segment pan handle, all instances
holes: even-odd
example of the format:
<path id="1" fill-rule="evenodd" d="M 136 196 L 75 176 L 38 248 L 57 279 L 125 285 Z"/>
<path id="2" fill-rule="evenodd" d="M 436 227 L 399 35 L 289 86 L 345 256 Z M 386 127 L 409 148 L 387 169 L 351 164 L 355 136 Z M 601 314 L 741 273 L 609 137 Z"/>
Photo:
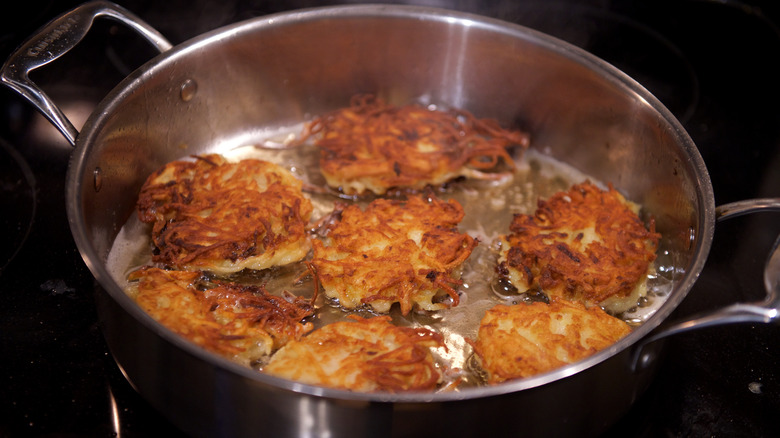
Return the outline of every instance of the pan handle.
<path id="1" fill-rule="evenodd" d="M 28 78 L 30 72 L 60 57 L 76 46 L 86 35 L 97 17 L 107 17 L 123 23 L 140 34 L 161 52 L 169 50 L 173 45 L 157 31 L 134 14 L 122 7 L 113 3 L 104 1 L 94 1 L 79 6 L 59 16 L 41 28 L 10 55 L 0 70 L 0 81 L 25 98 L 63 134 L 70 144 L 75 146 L 78 131 L 65 115 L 43 91 Z"/>
<path id="2" fill-rule="evenodd" d="M 714 326 L 738 323 L 780 323 L 780 236 L 778 236 L 767 259 L 764 271 L 764 284 L 767 294 L 762 301 L 747 303 L 736 303 L 717 310 L 696 314 L 689 319 L 661 328 L 635 345 L 632 357 L 632 366 L 634 370 L 642 370 L 654 360 L 654 353 L 644 347 L 649 344 L 669 336 L 692 330 Z M 780 212 L 780 198 L 766 198 L 735 202 L 722 205 L 716 208 L 716 219 L 719 221 L 751 213 L 762 212 Z"/>

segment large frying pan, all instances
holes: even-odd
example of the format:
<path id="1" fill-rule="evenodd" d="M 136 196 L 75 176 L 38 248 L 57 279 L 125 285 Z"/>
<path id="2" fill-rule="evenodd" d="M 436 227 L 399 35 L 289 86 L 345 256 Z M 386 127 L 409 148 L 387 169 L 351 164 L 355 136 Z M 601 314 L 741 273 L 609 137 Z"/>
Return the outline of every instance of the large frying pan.
<path id="1" fill-rule="evenodd" d="M 759 303 L 738 304 L 675 325 L 665 321 L 692 287 L 706 261 L 717 219 L 754 211 L 780 209 L 780 199 L 755 200 L 715 207 L 708 172 L 693 142 L 673 115 L 643 87 L 610 65 L 573 46 L 524 27 L 477 16 L 436 9 L 396 6 L 349 6 L 304 10 L 257 18 L 218 29 L 174 47 L 131 12 L 108 2 L 87 3 L 57 18 L 20 47 L 3 66 L 1 81 L 31 101 L 75 146 L 67 178 L 67 209 L 73 235 L 83 258 L 99 283 L 97 301 L 104 333 L 114 357 L 133 387 L 175 424 L 190 434 L 204 436 L 473 436 L 488 430 L 494 435 L 579 436 L 599 434 L 625 412 L 651 382 L 662 338 L 686 329 L 716 324 L 777 321 L 780 255 L 776 245 L 766 269 L 767 300 Z M 529 130 L 537 150 L 566 162 L 597 179 L 610 182 L 653 215 L 664 238 L 660 249 L 673 261 L 673 289 L 665 302 L 647 322 L 610 348 L 574 364 L 538 376 L 497 385 L 436 394 L 364 394 L 307 385 L 260 374 L 205 351 L 172 333 L 138 308 L 108 273 L 105 262 L 115 236 L 134 210 L 135 197 L 146 176 L 163 164 L 186 155 L 214 151 L 219 146 L 249 142 L 263 129 L 289 125 L 346 104 L 351 96 L 369 91 L 402 102 L 422 97 Z M 132 27 L 162 52 L 127 77 L 100 104 L 79 132 L 28 76 L 29 72 L 59 57 L 78 43 L 97 17 L 107 17 Z"/>

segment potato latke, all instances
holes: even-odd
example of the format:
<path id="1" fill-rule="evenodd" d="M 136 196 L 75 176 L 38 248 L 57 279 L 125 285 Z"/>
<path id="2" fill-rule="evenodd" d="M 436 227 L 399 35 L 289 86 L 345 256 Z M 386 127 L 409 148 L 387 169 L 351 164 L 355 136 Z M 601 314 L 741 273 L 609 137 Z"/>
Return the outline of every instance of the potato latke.
<path id="1" fill-rule="evenodd" d="M 579 300 L 588 305 L 600 304 L 616 314 L 635 305 L 638 297 L 644 291 L 650 263 L 654 260 L 659 234 L 655 233 L 652 220 L 649 231 L 637 215 L 638 207 L 629 202 L 612 187 L 604 191 L 588 181 L 574 185 L 569 191 L 557 193 L 547 200 L 539 200 L 536 212 L 532 215 L 517 214 L 510 227 L 511 234 L 504 236 L 497 272 L 521 292 L 537 288 L 550 295 Z"/>
<path id="2" fill-rule="evenodd" d="M 478 242 L 468 235 L 458 232 L 457 227 L 463 216 L 462 206 L 454 200 L 444 201 L 434 198 L 425 199 L 419 196 L 412 196 L 405 200 L 374 199 L 364 211 L 357 205 L 341 206 L 340 217 L 330 224 L 323 241 L 315 240 L 312 264 L 326 295 L 337 299 L 341 306 L 349 310 L 366 304 L 379 313 L 387 313 L 395 302 L 400 303 L 401 314 L 407 315 L 415 304 L 425 310 L 440 310 L 449 306 L 443 302 L 434 302 L 442 291 L 451 297 L 453 306 L 458 304 L 456 270 L 468 257 Z"/>
<path id="3" fill-rule="evenodd" d="M 258 270 L 302 260 L 310 250 L 310 243 L 305 229 L 312 211 L 311 202 L 301 194 L 302 183 L 286 170 L 274 164 L 260 160 L 248 159 L 233 163 L 218 154 L 197 156 L 194 161 L 177 161 L 167 164 L 149 176 L 140 193 L 137 205 L 139 217 L 143 222 L 154 223 L 152 236 L 156 251 L 152 258 L 154 262 L 181 269 L 202 269 L 222 274 L 236 272 L 246 268 Z"/>
<path id="4" fill-rule="evenodd" d="M 528 147 L 530 137 L 524 132 L 503 129 L 494 120 L 478 119 L 463 110 L 442 111 L 429 109 L 417 104 L 393 106 L 371 96 L 355 96 L 350 106 L 319 117 L 307 125 L 302 139 L 313 136 L 320 151 L 320 167 L 328 185 L 351 195 L 369 191 L 383 195 L 389 188 L 402 188 L 421 189 L 428 185 L 439 185 L 460 176 L 490 178 L 484 171 L 494 170 L 501 160 L 511 167 L 514 161 L 507 151 L 510 146 Z"/>
<path id="5" fill-rule="evenodd" d="M 474 344 L 475 351 L 486 374 L 488 383 L 495 384 L 511 379 L 533 376 L 585 358 L 613 344 L 632 331 L 625 322 L 606 313 L 597 306 L 586 308 L 583 304 L 554 298 L 549 304 L 543 302 L 523 303 L 511 306 L 498 305 L 487 311 L 479 326 L 478 338 Z"/>
<path id="6" fill-rule="evenodd" d="M 137 283 L 131 296 L 148 314 L 174 332 L 211 351 L 230 358 L 245 365 L 268 355 L 291 340 L 299 338 L 313 328 L 311 323 L 302 323 L 303 318 L 313 315 L 314 309 L 306 299 L 290 297 L 286 299 L 268 294 L 263 287 L 238 284 L 224 281 L 210 280 L 201 273 L 193 271 L 170 271 L 152 267 L 145 267 L 131 273 L 130 280 Z"/>
<path id="7" fill-rule="evenodd" d="M 442 375 L 434 360 L 431 349 L 444 346 L 442 337 L 433 331 L 423 328 L 396 327 L 390 321 L 390 317 L 382 316 L 368 319 L 352 316 L 350 320 L 333 323 L 316 330 L 298 341 L 292 341 L 273 355 L 263 372 L 299 382 L 364 392 L 386 391 L 391 392 L 433 390 L 441 380 Z"/>

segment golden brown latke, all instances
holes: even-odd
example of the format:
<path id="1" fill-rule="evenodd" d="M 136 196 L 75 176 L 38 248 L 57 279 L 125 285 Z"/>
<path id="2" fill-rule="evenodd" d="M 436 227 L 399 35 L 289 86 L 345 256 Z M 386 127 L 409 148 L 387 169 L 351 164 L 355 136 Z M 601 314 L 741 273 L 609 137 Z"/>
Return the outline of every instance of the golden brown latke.
<path id="1" fill-rule="evenodd" d="M 203 269 L 222 274 L 236 272 L 246 268 L 257 270 L 298 261 L 305 257 L 311 248 L 305 229 L 312 211 L 311 202 L 301 194 L 302 183 L 286 170 L 274 164 L 260 160 L 248 159 L 233 163 L 218 155 L 195 156 L 195 161 L 178 161 L 167 164 L 149 176 L 140 193 L 137 205 L 139 217 L 143 222 L 153 223 L 152 239 L 157 251 L 152 258 L 154 262 L 181 269 Z"/>
<path id="2" fill-rule="evenodd" d="M 362 95 L 354 97 L 350 106 L 319 117 L 306 126 L 302 140 L 314 135 L 316 145 L 320 148 L 320 167 L 328 185 L 351 195 L 369 191 L 383 195 L 389 188 L 404 188 L 421 189 L 428 185 L 439 185 L 460 176 L 487 178 L 496 176 L 483 172 L 495 169 L 501 160 L 513 167 L 513 161 L 506 149 L 512 146 L 528 148 L 529 138 L 525 132 L 503 129 L 494 120 L 478 119 L 463 110 L 432 110 L 417 104 L 393 106 L 371 96 Z"/>
<path id="3" fill-rule="evenodd" d="M 625 322 L 606 313 L 597 306 L 586 308 L 582 303 L 553 298 L 549 304 L 543 302 L 523 303 L 511 306 L 498 305 L 487 311 L 480 324 L 477 341 L 473 344 L 489 384 L 496 384 L 507 380 L 532 376 L 581 360 L 613 344 L 632 331 Z"/>
<path id="4" fill-rule="evenodd" d="M 411 196 L 406 201 L 382 199 L 373 200 L 363 212 L 358 205 L 340 206 L 340 218 L 331 223 L 322 241 L 315 240 L 312 264 L 326 295 L 338 299 L 341 306 L 350 309 L 369 304 L 376 312 L 387 313 L 394 302 L 400 303 L 401 312 L 405 315 L 416 305 L 425 310 L 439 310 L 447 307 L 446 303 L 433 301 L 443 291 L 451 297 L 453 306 L 458 304 L 459 298 L 454 286 L 460 284 L 455 271 L 468 257 L 478 242 L 468 235 L 458 232 L 457 227 L 463 216 L 463 209 L 457 201 L 446 202 L 435 198 L 425 199 L 419 196 Z"/>
<path id="5" fill-rule="evenodd" d="M 639 294 L 645 290 L 645 279 L 655 255 L 659 234 L 655 232 L 652 220 L 649 231 L 637 215 L 638 206 L 629 202 L 612 187 L 604 191 L 588 181 L 574 185 L 569 191 L 557 193 L 545 201 L 540 199 L 536 212 L 532 215 L 516 214 L 510 227 L 511 234 L 504 237 L 497 272 L 521 292 L 538 288 L 550 295 L 579 300 L 588 305 L 600 304 L 615 312 L 623 311 L 635 305 Z"/>
<path id="6" fill-rule="evenodd" d="M 230 358 L 246 365 L 267 355 L 294 339 L 298 339 L 313 328 L 311 323 L 302 323 L 303 318 L 313 315 L 314 310 L 309 301 L 291 296 L 287 299 L 268 294 L 263 287 L 239 284 L 205 278 L 202 273 L 193 271 L 170 271 L 152 267 L 145 267 L 131 273 L 130 280 L 138 283 L 131 295 L 142 309 L 169 329 L 211 351 Z"/>
<path id="7" fill-rule="evenodd" d="M 266 373 L 305 383 L 363 392 L 396 392 L 434 390 L 442 377 L 431 353 L 432 348 L 445 347 L 441 335 L 424 328 L 396 327 L 390 321 L 390 317 L 383 316 L 366 319 L 351 315 L 352 320 L 333 323 L 316 330 L 298 341 L 292 341 L 273 355 L 270 361 L 262 370 Z"/>

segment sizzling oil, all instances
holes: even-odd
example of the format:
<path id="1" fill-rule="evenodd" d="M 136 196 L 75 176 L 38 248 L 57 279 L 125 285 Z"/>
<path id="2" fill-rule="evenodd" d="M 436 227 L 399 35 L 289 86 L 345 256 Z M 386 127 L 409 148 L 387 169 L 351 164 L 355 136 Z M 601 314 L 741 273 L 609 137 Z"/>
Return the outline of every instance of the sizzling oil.
<path id="1" fill-rule="evenodd" d="M 479 369 L 473 366 L 472 349 L 468 340 L 475 339 L 481 318 L 488 309 L 497 304 L 515 304 L 531 298 L 502 287 L 494 270 L 498 256 L 497 237 L 507 233 L 514 214 L 531 214 L 535 210 L 537 201 L 590 178 L 576 169 L 530 149 L 518 160 L 516 169 L 497 180 L 470 180 L 450 184 L 434 193 L 441 199 L 456 199 L 463 207 L 465 215 L 459 229 L 480 241 L 462 268 L 459 305 L 443 311 L 433 312 L 412 312 L 404 317 L 395 306 L 391 312 L 394 323 L 403 326 L 424 326 L 443 334 L 447 348 L 440 348 L 434 353 L 441 364 L 456 371 L 445 376 L 450 380 L 460 379 L 462 387 L 481 384 L 483 380 Z M 291 147 L 283 147 L 301 127 L 297 126 L 266 137 L 261 146 L 247 146 L 233 147 L 227 144 L 214 151 L 233 159 L 255 158 L 273 162 L 289 170 L 304 182 L 304 188 L 313 203 L 312 225 L 331 212 L 336 201 L 345 202 L 336 192 L 322 189 L 326 185 L 318 169 L 318 154 L 314 146 L 307 144 Z M 126 280 L 129 273 L 141 266 L 151 264 L 150 226 L 140 222 L 135 215 L 131 216 L 117 237 L 106 263 L 114 279 L 130 296 L 134 296 L 133 285 Z M 271 293 L 280 294 L 285 291 L 308 298 L 312 298 L 314 285 L 304 263 L 258 271 L 243 271 L 228 277 L 232 281 L 262 285 Z M 660 249 L 655 266 L 648 278 L 648 292 L 633 309 L 619 316 L 636 327 L 653 314 L 671 290 L 672 278 L 665 266 L 672 266 L 672 261 L 666 252 Z M 368 317 L 375 315 L 368 309 L 346 310 L 320 294 L 316 301 L 317 313 L 312 319 L 315 328 L 344 319 L 349 313 Z M 345 199 L 365 205 L 370 199 Z M 256 368 L 261 370 L 263 362 L 258 360 Z"/>

